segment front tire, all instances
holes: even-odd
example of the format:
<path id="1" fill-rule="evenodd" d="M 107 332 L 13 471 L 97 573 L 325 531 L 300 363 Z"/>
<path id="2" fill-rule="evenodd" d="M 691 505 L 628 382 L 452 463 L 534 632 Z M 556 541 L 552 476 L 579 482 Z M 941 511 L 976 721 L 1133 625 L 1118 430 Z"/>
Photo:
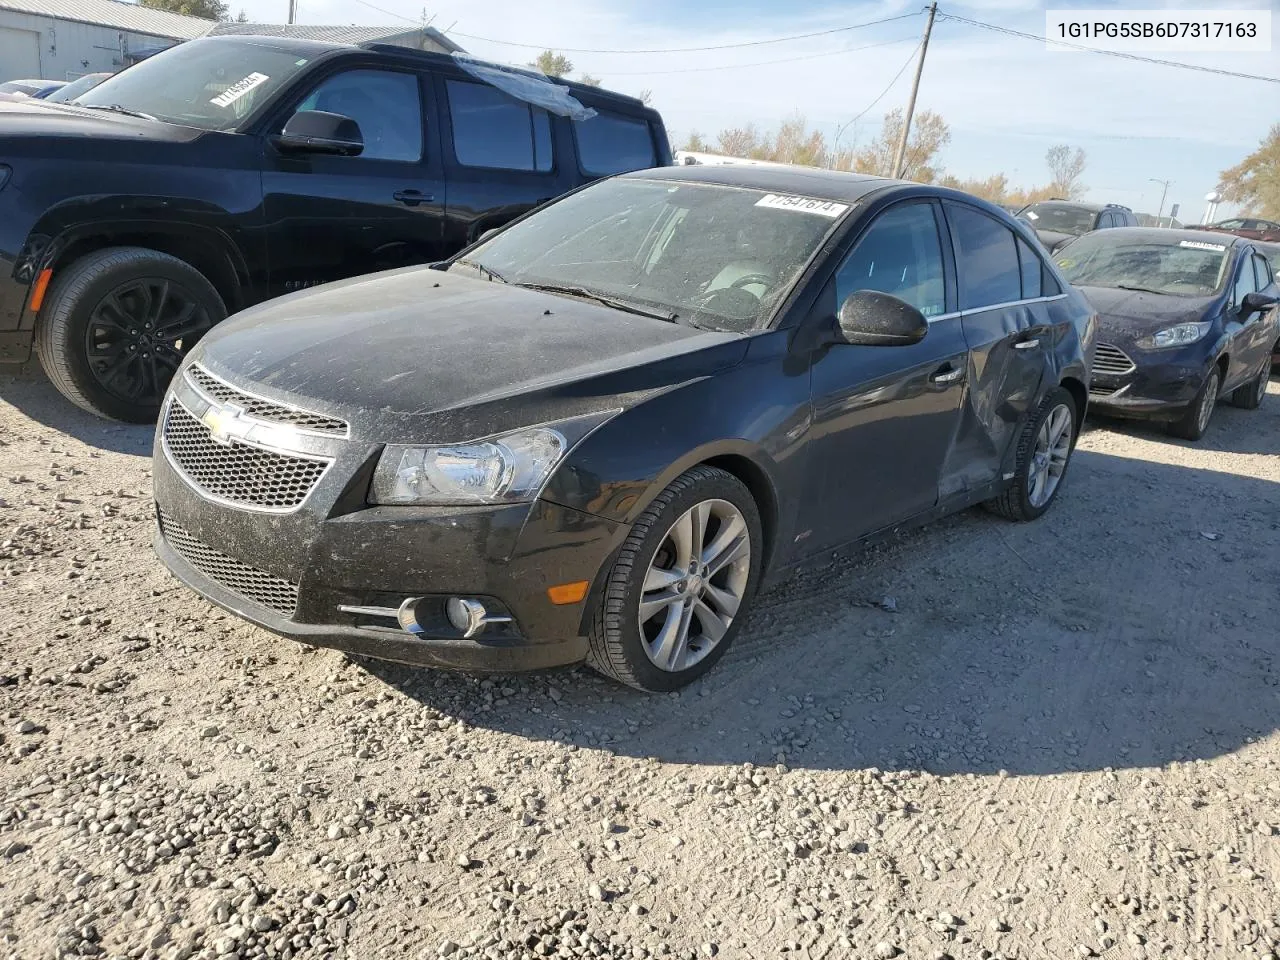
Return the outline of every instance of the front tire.
<path id="1" fill-rule="evenodd" d="M 1207 429 L 1217 402 L 1221 384 L 1221 371 L 1215 366 L 1208 375 L 1204 383 L 1182 418 L 1170 425 L 1169 430 L 1174 435 L 1192 441 L 1197 441 L 1203 436 Z"/>
<path id="2" fill-rule="evenodd" d="M 758 507 L 748 488 L 732 474 L 714 467 L 697 466 L 678 477 L 641 513 L 608 573 L 605 591 L 590 631 L 588 663 L 598 671 L 622 683 L 648 692 L 666 692 L 680 689 L 710 670 L 732 643 L 758 585 L 763 556 L 763 537 Z"/>
<path id="3" fill-rule="evenodd" d="M 993 512 L 1012 521 L 1030 521 L 1038 518 L 1048 510 L 1059 492 L 1077 438 L 1079 417 L 1074 397 L 1067 389 L 1059 387 L 1052 390 L 1042 402 L 1035 415 L 1028 420 L 1018 441 L 1015 475 L 1009 487 L 1000 495 L 984 504 Z"/>
<path id="4" fill-rule="evenodd" d="M 186 262 L 158 251 L 134 247 L 117 247 L 88 254 L 61 270 L 41 311 L 38 325 L 37 346 L 42 366 L 54 386 L 72 402 L 96 416 L 128 422 L 155 422 L 166 388 L 182 359 L 209 328 L 226 317 L 226 306 L 210 282 Z"/>
<path id="5" fill-rule="evenodd" d="M 1253 410 L 1259 407 L 1265 397 L 1270 376 L 1270 359 L 1261 368 L 1257 377 L 1233 391 L 1230 397 L 1230 402 L 1236 407 L 1247 410 Z"/>

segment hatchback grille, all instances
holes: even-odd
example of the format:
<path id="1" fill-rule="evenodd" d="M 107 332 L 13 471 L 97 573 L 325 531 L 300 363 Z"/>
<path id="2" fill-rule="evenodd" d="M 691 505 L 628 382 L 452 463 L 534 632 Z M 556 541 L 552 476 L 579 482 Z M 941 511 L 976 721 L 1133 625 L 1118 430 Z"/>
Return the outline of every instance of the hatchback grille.
<path id="1" fill-rule="evenodd" d="M 297 607 L 298 585 L 263 572 L 219 552 L 192 535 L 182 527 L 159 512 L 158 519 L 161 534 L 167 543 L 192 567 L 229 590 L 255 603 L 291 618 Z"/>
<path id="2" fill-rule="evenodd" d="M 1124 351 L 1110 344 L 1101 343 L 1097 345 L 1092 372 L 1112 376 L 1119 376 L 1129 374 L 1135 369 L 1135 365 L 1131 359 Z"/>
<path id="3" fill-rule="evenodd" d="M 294 408 L 240 391 L 211 374 L 200 365 L 192 365 L 186 372 L 187 379 L 199 390 L 212 399 L 234 404 L 242 409 L 247 415 L 270 422 L 292 425 L 309 431 L 346 436 L 349 424 L 342 420 Z"/>
<path id="4" fill-rule="evenodd" d="M 208 428 L 175 400 L 169 404 L 162 432 L 164 446 L 170 458 L 192 485 L 211 497 L 251 509 L 285 511 L 299 507 L 327 469 L 330 461 L 298 455 L 274 452 L 234 440 L 225 445 L 214 440 Z"/>

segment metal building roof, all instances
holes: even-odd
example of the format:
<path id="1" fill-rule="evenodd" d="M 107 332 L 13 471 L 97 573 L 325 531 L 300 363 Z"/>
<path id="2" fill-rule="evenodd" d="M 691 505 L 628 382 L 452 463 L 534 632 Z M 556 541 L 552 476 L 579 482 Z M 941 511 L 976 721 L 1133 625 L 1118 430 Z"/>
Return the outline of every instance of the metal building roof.
<path id="1" fill-rule="evenodd" d="M 289 25 L 230 22 L 217 22 L 208 27 L 208 35 L 260 35 L 355 45 L 363 43 L 380 42 L 421 49 L 449 52 L 462 51 L 460 46 L 432 27 L 405 30 L 401 27 L 373 26 L 332 26 L 295 24 Z M 9 0 L 0 0 L 1 6 Z"/>
<path id="2" fill-rule="evenodd" d="M 122 0 L 0 0 L 0 10 L 9 10 L 31 15 L 97 25 L 129 32 L 179 40 L 188 40 L 203 36 L 212 24 L 209 20 L 149 8 Z"/>

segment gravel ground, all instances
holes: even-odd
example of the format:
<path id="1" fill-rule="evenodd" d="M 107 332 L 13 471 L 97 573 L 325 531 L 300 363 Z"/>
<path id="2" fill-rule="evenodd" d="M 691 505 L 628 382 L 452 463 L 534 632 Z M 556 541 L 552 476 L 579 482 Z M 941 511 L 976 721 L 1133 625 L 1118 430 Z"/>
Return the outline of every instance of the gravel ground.
<path id="1" fill-rule="evenodd" d="M 1280 381 L 1260 412 L 1221 407 L 1206 439 L 1189 445 L 1144 428 L 1096 424 L 1084 436 L 1061 500 L 1040 523 L 1013 526 L 974 510 L 799 577 L 763 596 L 734 650 L 708 678 L 678 695 L 647 698 L 580 670 L 491 679 L 418 671 L 305 648 L 240 623 L 176 584 L 150 553 L 149 430 L 105 424 L 74 412 L 39 375 L 0 378 L 0 957 L 102 956 L 139 958 L 604 957 L 862 958 L 1273 957 L 1280 949 Z"/>

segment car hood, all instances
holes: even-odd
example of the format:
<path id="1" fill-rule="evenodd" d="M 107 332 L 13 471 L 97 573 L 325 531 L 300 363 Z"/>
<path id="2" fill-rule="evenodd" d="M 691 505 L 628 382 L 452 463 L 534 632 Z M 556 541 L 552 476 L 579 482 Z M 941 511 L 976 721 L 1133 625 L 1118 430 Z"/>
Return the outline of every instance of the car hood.
<path id="1" fill-rule="evenodd" d="M 1100 339 L 1136 339 L 1180 323 L 1196 322 L 1210 317 L 1216 297 L 1185 297 L 1085 285 L 1076 285 L 1099 313 Z"/>
<path id="2" fill-rule="evenodd" d="M 1052 251 L 1054 247 L 1066 241 L 1074 239 L 1076 235 L 1068 233 L 1043 229 L 1035 230 L 1036 235 L 1041 242 L 1048 250 Z"/>
<path id="3" fill-rule="evenodd" d="M 735 334 L 707 332 L 582 301 L 417 266 L 345 281 L 271 301 L 218 325 L 193 352 L 192 359 L 238 386 L 315 411 L 337 415 L 352 423 L 353 435 L 386 442 L 451 442 L 600 410 L 625 408 L 650 395 L 737 364 L 745 354 L 748 338 Z"/>
<path id="4" fill-rule="evenodd" d="M 198 129 L 99 110 L 91 110 L 69 104 L 49 104 L 35 97 L 8 101 L 0 100 L 0 141 L 19 139 L 74 139 L 85 138 L 161 142 L 188 142 L 198 138 L 205 132 Z"/>

